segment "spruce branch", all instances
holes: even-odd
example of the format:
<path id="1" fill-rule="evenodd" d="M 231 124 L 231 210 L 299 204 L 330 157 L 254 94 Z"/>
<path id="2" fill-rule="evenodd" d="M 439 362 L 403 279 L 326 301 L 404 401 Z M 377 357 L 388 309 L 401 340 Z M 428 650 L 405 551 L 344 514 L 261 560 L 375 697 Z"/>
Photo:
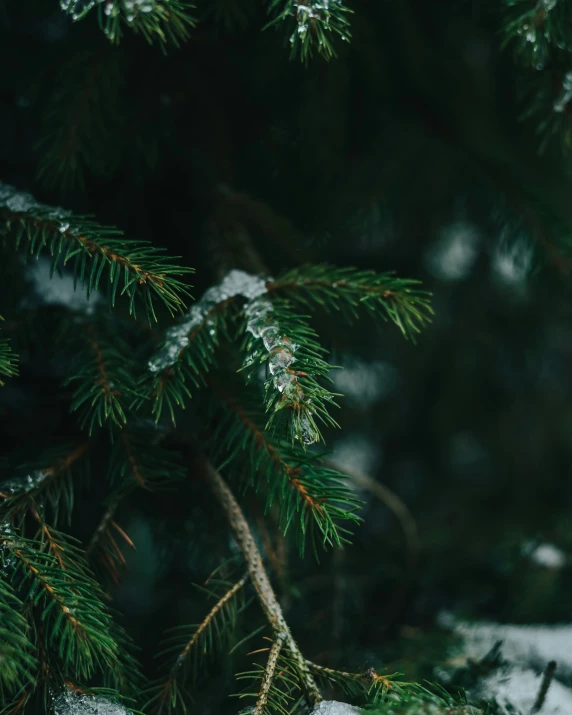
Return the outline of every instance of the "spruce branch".
<path id="1" fill-rule="evenodd" d="M 262 609 L 275 635 L 283 637 L 284 645 L 292 660 L 296 678 L 310 703 L 314 704 L 322 699 L 315 681 L 303 657 L 286 621 L 263 564 L 262 558 L 248 524 L 237 501 L 226 483 L 210 462 L 205 461 L 204 474 L 228 521 L 236 541 L 244 557 L 249 575 Z"/>
<path id="2" fill-rule="evenodd" d="M 8 527 L 0 534 L 0 545 L 10 554 L 11 562 L 9 573 L 14 582 L 18 582 L 23 595 L 22 600 L 40 604 L 45 610 L 44 630 L 44 647 L 69 665 L 79 680 L 87 680 L 98 671 L 107 685 L 122 691 L 133 691 L 139 677 L 136 663 L 130 653 L 130 645 L 124 633 L 113 621 L 111 614 L 104 604 L 105 596 L 91 574 L 76 541 L 43 524 L 41 530 L 41 540 L 28 539 Z"/>
<path id="3" fill-rule="evenodd" d="M 77 384 L 71 406 L 71 412 L 80 410 L 80 424 L 82 428 L 87 427 L 90 437 L 96 427 L 101 427 L 107 423 L 110 428 L 114 425 L 121 427 L 127 423 L 130 405 L 137 396 L 133 361 L 129 358 L 130 348 L 120 336 L 116 326 L 107 319 L 76 321 L 71 325 L 72 330 L 69 336 L 70 343 L 76 347 L 74 357 L 69 369 L 70 375 L 65 381 L 64 385 Z"/>
<path id="4" fill-rule="evenodd" d="M 37 677 L 38 665 L 34 647 L 29 638 L 30 625 L 23 614 L 23 606 L 12 586 L 5 578 L 7 564 L 6 553 L 3 549 L 0 553 L 0 703 L 7 703 L 10 698 L 18 698 L 24 689 L 34 686 Z"/>
<path id="5" fill-rule="evenodd" d="M 152 45 L 156 40 L 164 51 L 168 43 L 177 47 L 189 37 L 191 28 L 195 27 L 196 19 L 190 12 L 194 4 L 177 0 L 86 0 L 60 0 L 60 8 L 76 21 L 83 19 L 93 8 L 97 7 L 99 25 L 112 43 L 117 44 L 122 37 L 124 25 L 143 36 Z"/>
<path id="6" fill-rule="evenodd" d="M 159 655 L 168 657 L 172 664 L 167 670 L 166 675 L 153 683 L 144 692 L 145 703 L 144 707 L 146 711 L 160 714 L 175 711 L 178 707 L 186 714 L 189 700 L 185 685 L 187 681 L 196 679 L 200 668 L 207 657 L 211 657 L 223 647 L 235 628 L 237 616 L 244 608 L 245 601 L 239 602 L 238 598 L 242 593 L 248 578 L 246 574 L 230 587 L 224 582 L 226 589 L 200 624 L 182 626 L 171 630 L 172 635 L 163 642 L 164 649 Z M 204 588 L 210 596 L 217 594 Z"/>
<path id="7" fill-rule="evenodd" d="M 212 422 L 217 425 L 212 436 L 213 458 L 219 463 L 231 464 L 238 474 L 248 474 L 248 484 L 265 493 L 266 511 L 276 504 L 279 511 L 279 522 L 284 535 L 297 520 L 296 536 L 300 553 L 304 553 L 308 537 L 313 550 L 317 554 L 317 542 L 321 541 L 322 545 L 339 546 L 348 541 L 349 530 L 343 526 L 344 522 L 355 524 L 360 522 L 356 512 L 361 503 L 347 485 L 347 479 L 340 473 L 324 465 L 320 456 L 292 445 L 263 430 L 264 420 L 255 394 L 244 390 L 238 399 L 218 389 L 222 412 L 215 412 Z"/>
<path id="8" fill-rule="evenodd" d="M 97 290 L 101 284 L 103 272 L 107 272 L 110 303 L 114 306 L 118 290 L 128 296 L 130 314 L 136 315 L 136 300 L 142 299 L 149 321 L 156 320 L 155 301 L 162 303 L 171 314 L 184 310 L 183 298 L 189 296 L 188 287 L 175 276 L 193 273 L 192 269 L 175 265 L 158 249 L 143 241 L 127 241 L 119 229 L 101 226 L 88 217 L 78 216 L 69 211 L 40 204 L 29 194 L 17 190 L 13 187 L 0 183 L 0 232 L 5 234 L 14 241 L 14 246 L 37 258 L 42 249 L 47 249 L 52 257 L 52 271 L 55 271 L 61 260 L 65 266 L 69 261 L 73 266 L 75 279 L 86 287 L 88 295 Z"/>
<path id="9" fill-rule="evenodd" d="M 254 664 L 254 670 L 244 672 L 237 674 L 237 680 L 247 680 L 252 682 L 255 688 L 254 692 L 244 691 L 237 695 L 240 699 L 247 697 L 255 698 L 256 705 L 249 711 L 254 715 L 291 715 L 294 709 L 291 704 L 295 699 L 300 700 L 301 686 L 299 679 L 295 675 L 295 668 L 292 659 L 283 652 L 284 637 L 276 635 L 271 647 L 257 651 L 255 653 L 267 651 L 269 653 L 266 665 Z"/>
<path id="10" fill-rule="evenodd" d="M 292 441 L 297 440 L 304 446 L 323 440 L 318 423 L 338 427 L 337 422 L 330 416 L 329 407 L 336 406 L 335 395 L 321 383 L 328 378 L 330 367 L 323 357 L 328 351 L 320 345 L 315 332 L 307 323 L 307 317 L 295 312 L 288 301 L 277 296 L 272 299 L 266 294 L 249 301 L 245 306 L 246 326 L 243 350 L 247 356 L 244 366 L 251 377 L 260 364 L 266 364 L 271 375 L 266 382 L 266 410 L 270 415 L 266 429 L 273 427 L 280 429 L 280 421 L 285 422 Z"/>
<path id="11" fill-rule="evenodd" d="M 4 500 L 0 505 L 0 516 L 8 521 L 22 520 L 31 508 L 38 508 L 44 515 L 49 508 L 52 522 L 57 524 L 63 511 L 63 518 L 69 522 L 74 501 L 74 484 L 84 480 L 89 469 L 89 460 L 86 458 L 94 444 L 90 439 L 73 445 L 63 445 L 49 450 L 33 462 L 21 466 L 12 473 L 10 478 L 0 483 L 0 499 Z"/>
<path id="12" fill-rule="evenodd" d="M 18 375 L 18 357 L 12 350 L 10 346 L 10 340 L 5 339 L 0 340 L 0 387 L 6 383 L 1 378 L 4 377 L 12 377 Z"/>
<path id="13" fill-rule="evenodd" d="M 291 270 L 282 277 L 269 285 L 269 291 L 283 293 L 292 301 L 300 304 L 308 310 L 319 306 L 327 311 L 334 310 L 349 323 L 358 317 L 358 311 L 361 307 L 375 319 L 389 320 L 395 323 L 405 337 L 414 340 L 416 335 L 431 319 L 433 312 L 430 305 L 430 293 L 417 288 L 419 281 L 399 278 L 392 273 L 378 273 L 351 268 L 340 268 L 324 264 L 318 265 L 307 265 Z"/>
<path id="14" fill-rule="evenodd" d="M 269 0 L 269 12 L 275 16 L 265 27 L 270 27 L 285 23 L 288 27 L 291 59 L 299 56 L 303 62 L 307 62 L 315 50 L 327 60 L 336 56 L 332 38 L 337 35 L 341 40 L 347 41 L 350 36 L 348 14 L 352 12 L 341 0 Z"/>

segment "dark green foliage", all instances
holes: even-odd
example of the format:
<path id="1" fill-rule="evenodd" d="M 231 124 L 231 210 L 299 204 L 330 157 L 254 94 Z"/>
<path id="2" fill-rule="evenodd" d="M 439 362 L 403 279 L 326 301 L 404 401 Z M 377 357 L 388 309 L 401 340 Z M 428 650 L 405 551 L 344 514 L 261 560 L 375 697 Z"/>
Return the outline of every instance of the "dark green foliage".
<path id="1" fill-rule="evenodd" d="M 12 377 L 18 374 L 17 365 L 17 357 L 12 350 L 8 340 L 0 340 L 0 376 L 5 377 Z M 0 386 L 6 384 L 0 378 Z"/>
<path id="2" fill-rule="evenodd" d="M 291 528 L 296 537 L 300 551 L 303 555 L 308 539 L 313 552 L 317 554 L 317 546 L 340 546 L 347 541 L 350 531 L 344 524 L 355 525 L 360 521 L 355 512 L 360 504 L 344 476 L 324 466 L 319 455 L 294 446 L 280 437 L 264 430 L 264 416 L 260 401 L 243 389 L 238 399 L 219 390 L 221 402 L 211 417 L 214 430 L 211 440 L 215 463 L 264 495 L 266 512 L 276 508 L 281 529 L 285 535 Z"/>
<path id="3" fill-rule="evenodd" d="M 41 152 L 42 160 L 38 175 L 47 186 L 59 186 L 64 190 L 79 186 L 84 187 L 86 175 L 107 176 L 116 168 L 121 155 L 121 133 L 124 129 L 125 114 L 121 111 L 125 80 L 124 54 L 107 46 L 80 51 L 62 65 L 56 78 L 47 78 L 54 88 L 45 107 L 41 127 L 42 138 L 38 147 Z"/>
<path id="4" fill-rule="evenodd" d="M 52 271 L 56 270 L 61 261 L 65 265 L 69 263 L 73 266 L 75 280 L 85 285 L 88 295 L 99 289 L 104 272 L 108 274 L 108 281 L 103 281 L 102 287 L 107 284 L 111 306 L 115 305 L 117 293 L 128 295 L 130 314 L 136 315 L 136 299 L 141 298 L 149 320 L 156 319 L 154 304 L 157 299 L 172 313 L 183 310 L 183 296 L 188 296 L 188 288 L 176 276 L 192 273 L 192 269 L 174 265 L 161 251 L 144 242 L 126 241 L 121 231 L 114 228 L 101 226 L 89 218 L 73 215 L 69 212 L 37 203 L 30 195 L 19 193 L 11 187 L 4 184 L 0 186 L 0 228 L 13 248 L 37 257 L 44 248 L 52 255 Z"/>
<path id="5" fill-rule="evenodd" d="M 101 319 L 74 321 L 71 326 L 73 333 L 66 338 L 74 347 L 74 358 L 69 369 L 70 376 L 65 383 L 75 387 L 71 410 L 80 411 L 79 420 L 82 427 L 87 429 L 89 436 L 93 433 L 95 427 L 106 425 L 123 427 L 127 421 L 129 407 L 137 396 L 134 371 L 135 365 L 129 356 L 129 348 L 120 335 L 118 326 Z"/>
<path id="6" fill-rule="evenodd" d="M 164 674 L 146 688 L 142 695 L 145 712 L 153 713 L 192 712 L 190 689 L 200 673 L 212 658 L 223 652 L 228 646 L 235 630 L 238 616 L 248 605 L 244 592 L 247 577 L 243 576 L 234 583 L 214 578 L 208 580 L 209 588 L 200 586 L 200 590 L 216 601 L 201 623 L 180 626 L 172 630 L 162 644 L 162 650 L 158 655 L 164 662 Z"/>
<path id="7" fill-rule="evenodd" d="M 21 690 L 34 685 L 37 665 L 33 646 L 29 639 L 30 627 L 23 614 L 23 604 L 18 598 L 10 584 L 3 576 L 0 580 L 0 702 L 5 703 L 16 697 Z M 0 556 L 0 570 L 4 575 L 6 571 L 6 565 L 10 560 L 9 554 L 3 550 Z"/>
<path id="8" fill-rule="evenodd" d="M 276 281 L 272 289 L 288 294 L 290 300 L 301 303 L 305 308 L 312 309 L 317 305 L 327 311 L 336 310 L 349 323 L 359 318 L 359 309 L 363 309 L 376 319 L 382 318 L 394 322 L 406 338 L 415 339 L 415 335 L 431 320 L 432 312 L 429 293 L 418 288 L 419 281 L 400 278 L 391 273 L 377 274 L 372 271 L 361 271 L 354 268 L 342 268 L 326 265 L 309 265 L 294 269 Z"/>
<path id="9" fill-rule="evenodd" d="M 76 542 L 42 523 L 38 539 L 26 538 L 20 533 L 5 528 L 0 537 L 2 547 L 9 555 L 9 566 L 5 569 L 8 580 L 17 584 L 24 600 L 43 610 L 43 647 L 61 662 L 65 672 L 79 681 L 90 679 L 95 672 L 100 672 L 107 684 L 126 692 L 135 686 L 137 675 L 136 666 L 129 653 L 128 644 L 122 632 L 113 622 L 109 611 L 104 604 L 105 596 L 91 574 Z"/>
<path id="10" fill-rule="evenodd" d="M 324 697 L 348 701 L 384 715 L 467 715 L 473 711 L 443 674 L 450 640 L 437 619 L 445 608 L 504 622 L 562 621 L 569 618 L 570 566 L 570 224 L 571 66 L 570 3 L 563 0 L 486 2 L 211 0 L 189 3 L 161 0 L 50 0 L 0 0 L 0 110 L 1 178 L 33 194 L 0 183 L 1 312 L 7 316 L 0 343 L 0 443 L 0 714 L 69 715 L 69 709 L 97 709 L 96 697 L 131 703 L 147 712 L 236 714 L 236 673 L 256 715 L 309 715 L 315 695 L 306 668 Z M 388 498 L 392 492 L 407 506 L 420 538 L 419 552 L 408 556 Z M 556 543 L 565 555 L 558 569 L 533 563 L 526 544 Z M 110 604 L 118 606 L 141 651 L 142 679 L 127 638 Z M 214 467 L 236 497 L 222 502 L 210 489 Z M 198 299 L 187 312 L 189 265 L 197 266 Z M 410 682 L 442 678 L 448 690 L 433 694 Z M 320 440 L 357 479 L 331 469 Z M 52 282 L 44 281 L 42 252 L 52 256 Z M 238 568 L 206 577 L 231 556 Z M 89 305 L 68 290 L 72 272 Z M 242 518 L 242 533 L 225 510 L 225 502 Z M 165 631 L 168 636 L 158 669 L 155 657 Z"/>
<path id="11" fill-rule="evenodd" d="M 0 482 L 0 515 L 4 521 L 22 521 L 31 510 L 37 510 L 49 517 L 50 523 L 57 524 L 61 521 L 69 525 L 74 504 L 74 490 L 85 481 L 89 474 L 89 454 L 94 445 L 86 440 L 76 443 L 50 448 L 33 461 L 24 458 L 18 453 L 14 456 L 22 460 L 15 466 L 10 461 L 2 471 L 4 479 Z"/>

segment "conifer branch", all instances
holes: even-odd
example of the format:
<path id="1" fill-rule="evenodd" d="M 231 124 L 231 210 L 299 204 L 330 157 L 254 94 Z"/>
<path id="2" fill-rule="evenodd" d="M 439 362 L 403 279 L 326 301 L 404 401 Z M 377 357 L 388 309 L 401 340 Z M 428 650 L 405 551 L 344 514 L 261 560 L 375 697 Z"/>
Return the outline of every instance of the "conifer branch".
<path id="1" fill-rule="evenodd" d="M 94 443 L 91 439 L 86 441 L 70 446 L 61 446 L 47 452 L 34 463 L 21 466 L 10 479 L 0 483 L 0 498 L 5 500 L 0 506 L 0 515 L 7 521 L 13 521 L 24 517 L 30 508 L 37 507 L 45 514 L 47 507 L 51 509 L 53 522 L 58 523 L 60 512 L 64 512 L 64 518 L 69 521 L 74 501 L 74 483 L 83 480 L 89 467 L 89 462 L 86 458 Z"/>
<path id="2" fill-rule="evenodd" d="M 129 357 L 129 347 L 121 338 L 117 330 L 110 330 L 108 323 L 101 320 L 87 320 L 80 323 L 72 323 L 73 334 L 70 339 L 77 347 L 65 385 L 79 383 L 74 393 L 70 411 L 81 410 L 80 421 L 82 428 L 87 427 L 90 436 L 95 427 L 102 427 L 106 422 L 110 428 L 114 425 L 123 426 L 127 422 L 129 407 L 137 395 L 134 374 L 134 366 Z"/>
<path id="3" fill-rule="evenodd" d="M 270 293 L 277 291 L 284 294 L 291 300 L 311 309 L 318 306 L 326 310 L 336 310 L 346 321 L 351 322 L 358 317 L 358 309 L 363 308 L 375 319 L 390 320 L 396 324 L 406 338 L 415 339 L 415 335 L 430 321 L 433 313 L 430 304 L 430 293 L 418 289 L 419 281 L 399 278 L 391 273 L 378 274 L 372 271 L 363 271 L 352 268 L 340 268 L 324 264 L 320 265 L 307 265 L 293 270 L 267 286 Z"/>
<path id="4" fill-rule="evenodd" d="M 259 602 L 274 633 L 281 636 L 294 664 L 296 675 L 311 705 L 321 700 L 321 695 L 286 621 L 263 564 L 261 556 L 249 526 L 234 496 L 226 483 L 210 462 L 205 461 L 205 476 L 230 525 L 232 532 L 245 560 L 251 581 L 257 594 Z"/>
<path id="5" fill-rule="evenodd" d="M 87 0 L 60 0 L 61 9 L 71 16 L 74 21 L 82 20 L 93 8 L 97 7 L 99 25 L 112 43 L 117 44 L 122 37 L 124 24 L 135 32 L 142 34 L 151 45 L 156 40 L 164 50 L 168 43 L 177 47 L 190 36 L 190 31 L 196 24 L 196 20 L 190 13 L 193 4 L 179 0 Z"/>
<path id="6" fill-rule="evenodd" d="M 10 698 L 18 697 L 24 688 L 33 687 L 37 677 L 38 665 L 33 646 L 29 639 L 30 627 L 22 612 L 24 606 L 17 596 L 11 584 L 5 580 L 5 554 L 0 554 L 0 703 L 7 703 Z"/>
<path id="7" fill-rule="evenodd" d="M 12 350 L 10 346 L 10 340 L 5 339 L 0 340 L 0 387 L 6 383 L 1 378 L 4 377 L 12 377 L 18 375 L 18 357 Z"/>
<path id="8" fill-rule="evenodd" d="M 173 635 L 164 642 L 165 648 L 160 655 L 168 655 L 172 663 L 165 676 L 152 683 L 145 691 L 145 709 L 158 714 L 171 711 L 180 706 L 185 714 L 187 710 L 187 695 L 184 682 L 190 678 L 195 679 L 206 656 L 213 656 L 234 630 L 237 615 L 244 606 L 237 606 L 236 600 L 249 578 L 245 575 L 223 593 L 200 624 L 176 628 L 171 631 Z"/>
<path id="9" fill-rule="evenodd" d="M 296 439 L 304 446 L 323 440 L 317 421 L 329 426 L 339 426 L 329 413 L 329 406 L 337 407 L 335 400 L 336 395 L 321 384 L 327 377 L 330 367 L 323 357 L 327 352 L 320 344 L 314 330 L 307 325 L 307 317 L 293 311 L 288 301 L 277 297 L 271 300 L 266 294 L 250 301 L 244 309 L 247 319 L 243 349 L 246 354 L 245 368 L 252 374 L 258 365 L 267 363 L 270 375 L 266 383 L 266 410 L 271 414 L 266 427 L 279 429 L 280 420 L 285 421 L 293 443 Z"/>
<path id="10" fill-rule="evenodd" d="M 294 58 L 298 55 L 302 61 L 307 62 L 315 50 L 328 60 L 336 56 L 331 36 L 337 35 L 342 40 L 347 41 L 350 36 L 348 14 L 352 12 L 341 0 L 270 0 L 269 11 L 276 16 L 266 27 L 270 27 L 285 22 L 289 28 L 289 41 L 291 48 L 290 57 Z"/>
<path id="11" fill-rule="evenodd" d="M 260 692 L 255 707 L 253 711 L 253 715 L 264 715 L 268 712 L 267 707 L 274 681 L 278 665 L 280 652 L 285 639 L 285 634 L 280 633 L 275 636 L 275 639 L 270 649 L 269 655 L 262 682 L 260 688 Z"/>
<path id="12" fill-rule="evenodd" d="M 105 597 L 96 581 L 92 577 L 77 545 L 70 539 L 43 524 L 42 531 L 45 542 L 28 539 L 10 529 L 5 529 L 0 535 L 0 545 L 8 550 L 14 562 L 10 570 L 12 577 L 21 579 L 21 587 L 26 596 L 22 600 L 42 604 L 47 615 L 44 622 L 45 634 L 45 647 L 65 659 L 79 680 L 87 680 L 98 671 L 107 683 L 118 689 L 133 689 L 139 676 L 137 666 L 129 652 L 130 647 L 123 632 L 113 621 L 109 612 L 103 604 Z"/>
<path id="13" fill-rule="evenodd" d="M 135 299 L 141 297 L 149 320 L 156 320 L 154 305 L 158 299 L 171 314 L 182 311 L 184 307 L 183 298 L 189 296 L 188 287 L 175 276 L 190 274 L 193 269 L 176 266 L 158 249 L 146 242 L 127 241 L 118 229 L 99 225 L 88 217 L 76 216 L 69 211 L 40 204 L 30 195 L 5 184 L 0 184 L 0 230 L 13 238 L 15 247 L 37 257 L 42 249 L 48 249 L 52 257 L 52 271 L 56 269 L 61 259 L 64 265 L 71 261 L 73 265 L 75 279 L 85 285 L 88 295 L 99 288 L 103 273 L 107 270 L 110 302 L 114 307 L 117 291 L 128 296 L 130 313 L 136 315 Z"/>
<path id="14" fill-rule="evenodd" d="M 266 501 L 266 511 L 276 504 L 279 511 L 279 523 L 285 535 L 294 521 L 300 519 L 295 532 L 301 555 L 304 551 L 308 536 L 315 554 L 318 536 L 323 545 L 339 546 L 348 541 L 349 530 L 343 526 L 343 522 L 356 524 L 360 521 L 356 513 L 361 503 L 347 486 L 347 481 L 342 474 L 323 465 L 320 456 L 291 445 L 263 430 L 264 423 L 256 396 L 244 391 L 240 396 L 240 401 L 218 389 L 216 390 L 223 404 L 223 414 L 215 413 L 213 423 L 217 425 L 211 441 L 214 447 L 213 458 L 219 462 L 230 462 L 238 474 L 246 473 L 250 484 L 258 490 L 264 489 Z"/>

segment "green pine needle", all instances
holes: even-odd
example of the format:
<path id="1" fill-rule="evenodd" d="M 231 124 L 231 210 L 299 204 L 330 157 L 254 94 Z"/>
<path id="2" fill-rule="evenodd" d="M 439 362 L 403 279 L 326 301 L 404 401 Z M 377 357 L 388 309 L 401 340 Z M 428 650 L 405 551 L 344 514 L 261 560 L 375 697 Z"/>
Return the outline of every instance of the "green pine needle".
<path id="1" fill-rule="evenodd" d="M 176 265 L 159 250 L 146 242 L 127 241 L 119 229 L 101 226 L 88 217 L 77 216 L 68 211 L 39 204 L 32 196 L 0 182 L 0 230 L 14 240 L 14 247 L 36 258 L 43 249 L 47 249 L 52 257 L 52 273 L 62 261 L 64 265 L 69 263 L 73 266 L 75 279 L 86 287 L 88 295 L 107 283 L 111 306 L 115 305 L 117 293 L 128 296 L 130 314 L 136 315 L 136 300 L 142 300 L 149 320 L 157 320 L 155 312 L 155 301 L 161 302 L 171 314 L 185 310 L 183 299 L 189 296 L 188 287 L 175 276 L 191 274 L 194 270 Z M 101 281 L 104 273 L 108 274 L 108 281 Z"/>
<path id="2" fill-rule="evenodd" d="M 350 36 L 348 14 L 352 12 L 341 0 L 270 0 L 269 12 L 275 16 L 265 27 L 271 27 L 282 23 L 287 24 L 291 49 L 291 58 L 299 57 L 303 62 L 307 62 L 312 56 L 315 50 L 327 60 L 337 56 L 332 39 L 336 35 L 342 40 L 347 41 Z"/>
<path id="3" fill-rule="evenodd" d="M 267 509 L 277 505 L 282 530 L 286 534 L 291 527 L 294 531 L 300 552 L 304 553 L 308 539 L 314 553 L 317 554 L 317 546 L 338 546 L 348 542 L 349 531 L 343 524 L 356 525 L 360 520 L 356 513 L 361 504 L 341 474 L 324 466 L 319 455 L 304 450 L 274 437 L 264 430 L 264 420 L 256 395 L 249 390 L 242 392 L 238 401 L 234 396 L 218 393 L 223 401 L 212 417 L 212 422 L 215 427 L 210 443 L 214 451 L 213 459 L 229 465 L 232 472 L 245 477 L 247 483 L 264 492 Z"/>
<path id="4" fill-rule="evenodd" d="M 194 5 L 180 0 L 148 0 L 144 2 L 127 2 L 120 0 L 107 0 L 97 3 L 99 25 L 112 43 L 118 43 L 123 35 L 123 26 L 143 35 L 150 45 L 157 41 L 164 50 L 169 43 L 177 47 L 189 37 L 191 28 L 195 27 L 196 19 L 190 12 Z M 76 21 L 83 19 L 96 4 L 95 0 L 85 2 L 81 0 L 60 0 L 60 7 Z"/>

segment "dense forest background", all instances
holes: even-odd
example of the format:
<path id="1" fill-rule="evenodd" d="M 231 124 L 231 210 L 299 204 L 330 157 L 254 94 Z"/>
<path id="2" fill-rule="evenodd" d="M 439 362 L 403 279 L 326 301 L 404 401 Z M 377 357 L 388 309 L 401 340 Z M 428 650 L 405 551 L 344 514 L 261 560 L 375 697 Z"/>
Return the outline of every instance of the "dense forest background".
<path id="1" fill-rule="evenodd" d="M 51 0 L 3 0 L 0 11 L 0 178 L 47 204 L 62 206 L 120 227 L 128 237 L 152 241 L 197 270 L 191 281 L 196 298 L 231 268 L 278 273 L 301 264 L 323 262 L 415 277 L 433 294 L 434 319 L 413 344 L 390 325 L 380 330 L 366 317 L 344 328 L 333 316 L 316 312 L 312 319 L 330 353 L 336 390 L 345 395 L 337 417 L 342 430 L 325 430 L 329 459 L 350 473 L 367 475 L 396 494 L 375 493 L 357 478 L 363 520 L 346 548 L 300 559 L 292 545 L 282 544 L 279 590 L 286 616 L 308 658 L 346 669 L 370 665 L 404 673 L 407 680 L 439 679 L 459 638 L 446 626 L 449 618 L 520 625 L 569 623 L 572 586 L 571 470 L 572 450 L 572 323 L 568 251 L 572 211 L 565 73 L 568 50 L 545 43 L 545 55 L 524 56 L 525 40 L 506 29 L 513 11 L 551 3 L 399 0 L 352 0 L 350 41 L 334 38 L 335 59 L 290 57 L 288 33 L 280 26 L 261 31 L 268 18 L 265 4 L 251 0 L 198 1 L 189 40 L 166 50 L 127 30 L 119 45 L 110 44 L 91 15 L 76 24 Z M 132 494 L 120 507 L 121 525 L 137 547 L 124 550 L 128 565 L 112 596 L 149 669 L 164 629 L 180 621 L 199 622 L 205 599 L 192 584 L 205 582 L 229 540 L 220 514 L 190 478 L 174 491 Z M 9 380 L 0 393 L 0 451 L 7 459 L 71 439 L 77 430 L 61 387 L 62 361 L 49 319 L 59 302 L 71 300 L 66 278 L 47 284 L 47 266 L 7 260 L 2 267 L 4 334 L 21 343 L 20 378 Z M 226 656 L 202 676 L 196 694 L 196 713 L 234 713 L 241 707 L 229 698 L 237 660 Z M 101 511 L 97 499 L 77 491 L 72 533 L 87 541 Z M 43 317 L 25 337 L 15 327 L 23 296 Z M 560 668 L 557 675 L 566 686 L 570 673 Z"/>

